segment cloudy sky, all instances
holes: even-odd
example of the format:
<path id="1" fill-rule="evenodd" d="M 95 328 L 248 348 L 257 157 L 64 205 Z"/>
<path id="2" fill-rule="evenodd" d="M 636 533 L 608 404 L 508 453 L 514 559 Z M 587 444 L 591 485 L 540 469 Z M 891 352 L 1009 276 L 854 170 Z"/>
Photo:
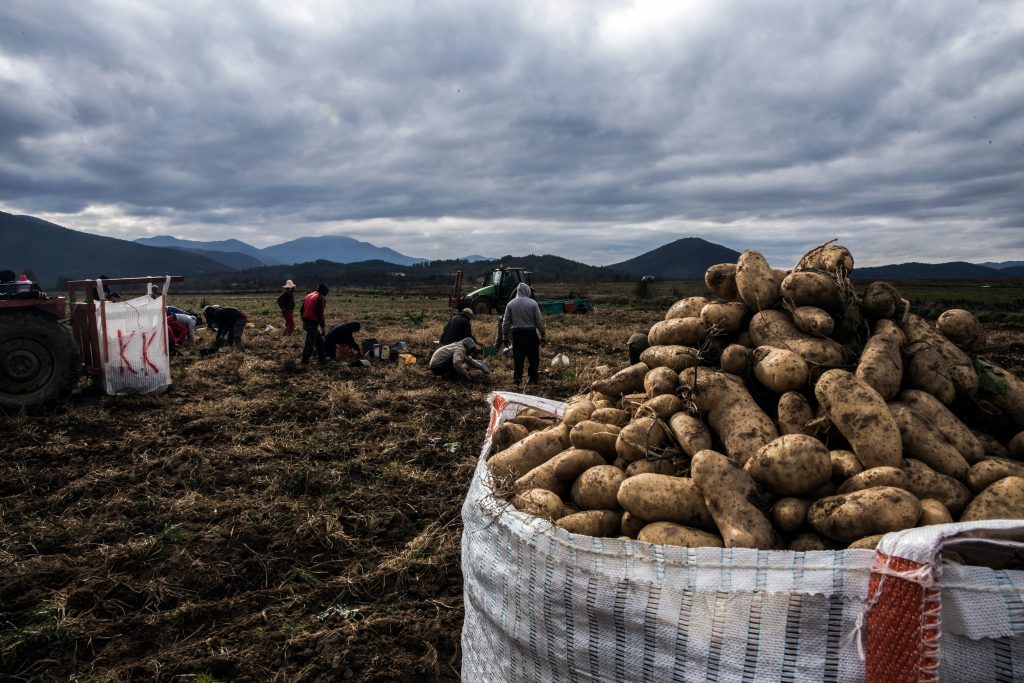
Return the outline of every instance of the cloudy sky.
<path id="1" fill-rule="evenodd" d="M 204 240 L 238 238 L 261 247 L 305 235 L 344 234 L 420 257 L 552 253 L 594 264 L 614 263 L 686 235 L 764 252 L 775 266 L 789 266 L 806 249 L 836 236 L 863 265 L 911 261 L 1024 259 L 1024 2 L 922 0 L 918 2 L 517 0 L 392 2 L 163 0 L 3 0 L 0 4 L 0 210 L 39 216 L 72 228 L 124 238 L 161 234 Z"/>

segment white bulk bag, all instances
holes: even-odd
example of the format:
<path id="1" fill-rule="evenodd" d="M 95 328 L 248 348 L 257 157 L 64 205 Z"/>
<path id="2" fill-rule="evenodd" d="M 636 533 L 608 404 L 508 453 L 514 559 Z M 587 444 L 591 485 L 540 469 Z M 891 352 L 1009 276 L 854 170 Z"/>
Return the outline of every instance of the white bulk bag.
<path id="1" fill-rule="evenodd" d="M 702 548 L 692 549 L 571 534 L 543 520 L 521 513 L 494 496 L 486 463 L 494 428 L 528 405 L 560 415 L 565 405 L 520 394 L 498 393 L 489 396 L 492 412 L 481 457 L 463 508 L 462 560 L 465 618 L 462 639 L 464 681 L 862 681 L 866 675 L 865 617 L 872 571 L 885 571 L 871 550 L 805 552 Z M 940 680 L 959 680 L 964 671 L 972 671 L 971 680 L 1020 680 L 1024 674 L 1024 572 L 942 565 L 942 626 Z M 887 681 L 929 679 L 899 677 L 901 662 L 885 660 L 891 653 L 876 646 L 874 673 L 887 672 Z M 979 597 L 974 586 L 983 586 L 985 614 L 973 614 L 971 604 Z M 896 581 L 876 585 L 875 604 Z"/>
<path id="2" fill-rule="evenodd" d="M 162 296 L 155 298 L 147 295 L 121 302 L 105 301 L 101 280 L 96 281 L 101 300 L 97 303 L 97 322 L 102 358 L 104 387 L 107 394 L 116 395 L 161 393 L 171 384 L 166 313 L 166 296 L 169 277 L 164 285 Z"/>

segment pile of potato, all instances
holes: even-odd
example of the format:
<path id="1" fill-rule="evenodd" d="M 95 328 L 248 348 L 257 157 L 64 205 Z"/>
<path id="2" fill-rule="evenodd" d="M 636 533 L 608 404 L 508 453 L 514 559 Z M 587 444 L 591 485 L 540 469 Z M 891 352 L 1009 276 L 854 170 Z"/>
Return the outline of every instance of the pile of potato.
<path id="1" fill-rule="evenodd" d="M 827 244 L 808 252 L 791 272 L 772 269 L 760 252 L 744 251 L 736 263 L 712 266 L 705 277 L 712 296 L 680 299 L 650 330 L 640 362 L 592 383 L 591 392 L 570 399 L 561 423 L 529 410 L 495 430 L 489 467 L 496 483 L 517 509 L 548 519 L 570 532 L 684 546 L 808 550 L 874 547 L 883 534 L 899 529 L 955 521 L 1024 517 L 1024 381 L 975 354 L 985 351 L 985 330 L 968 310 L 947 310 L 934 325 L 908 312 L 909 305 L 890 283 L 872 282 L 859 296 L 850 281 L 854 258 L 845 247 Z"/>

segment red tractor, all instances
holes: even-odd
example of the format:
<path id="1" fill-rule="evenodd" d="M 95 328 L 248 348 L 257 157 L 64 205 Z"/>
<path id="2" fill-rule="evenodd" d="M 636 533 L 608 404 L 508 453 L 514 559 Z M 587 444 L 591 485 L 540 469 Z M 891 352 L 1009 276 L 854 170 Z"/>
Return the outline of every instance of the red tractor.
<path id="1" fill-rule="evenodd" d="M 68 297 L 50 297 L 38 290 L 20 291 L 14 286 L 0 285 L 0 410 L 11 412 L 67 397 L 83 375 L 102 377 L 102 349 L 97 321 L 101 319 L 105 302 L 92 302 L 92 293 L 96 285 L 95 280 L 68 281 Z M 103 284 L 118 286 L 165 282 L 166 276 L 102 280 Z M 86 302 L 75 302 L 75 293 L 84 290 Z M 181 282 L 183 276 L 172 276 L 170 281 Z M 71 304 L 68 318 L 67 304 Z"/>

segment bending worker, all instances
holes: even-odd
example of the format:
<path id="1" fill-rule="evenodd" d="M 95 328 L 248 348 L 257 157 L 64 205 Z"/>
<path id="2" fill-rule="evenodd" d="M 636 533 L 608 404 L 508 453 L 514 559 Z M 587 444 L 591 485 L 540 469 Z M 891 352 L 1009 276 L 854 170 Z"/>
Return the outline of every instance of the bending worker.
<path id="1" fill-rule="evenodd" d="M 522 380 L 524 360 L 529 361 L 528 376 L 528 384 L 536 384 L 539 380 L 539 346 L 545 342 L 545 327 L 542 313 L 538 304 L 531 296 L 530 286 L 525 283 L 520 283 L 517 288 L 516 295 L 506 306 L 502 323 L 502 337 L 512 344 L 514 365 L 513 382 L 518 386 Z"/>
<path id="2" fill-rule="evenodd" d="M 248 320 L 246 314 L 237 308 L 212 305 L 204 308 L 203 313 L 206 320 L 207 328 L 216 329 L 217 334 L 213 344 L 214 348 L 219 347 L 226 337 L 228 344 L 236 347 L 240 350 L 244 350 L 242 338 Z"/>
<path id="3" fill-rule="evenodd" d="M 439 340 L 440 345 L 445 345 L 462 340 L 468 337 L 475 338 L 472 331 L 471 319 L 473 315 L 473 310 L 466 308 L 453 315 L 446 325 Z"/>
<path id="4" fill-rule="evenodd" d="M 337 355 L 337 346 L 350 347 L 354 351 L 353 355 L 357 358 L 361 355 L 361 349 L 354 339 L 353 333 L 359 332 L 361 328 L 361 324 L 356 321 L 335 325 L 329 330 L 325 337 L 325 351 L 328 358 L 335 358 Z"/>
<path id="5" fill-rule="evenodd" d="M 435 351 L 430 360 L 429 365 L 431 372 L 446 379 L 470 379 L 470 368 L 478 369 L 484 374 L 490 374 L 490 369 L 486 364 L 477 361 L 471 357 L 470 353 L 477 348 L 476 344 L 470 336 L 463 340 L 442 346 Z"/>

